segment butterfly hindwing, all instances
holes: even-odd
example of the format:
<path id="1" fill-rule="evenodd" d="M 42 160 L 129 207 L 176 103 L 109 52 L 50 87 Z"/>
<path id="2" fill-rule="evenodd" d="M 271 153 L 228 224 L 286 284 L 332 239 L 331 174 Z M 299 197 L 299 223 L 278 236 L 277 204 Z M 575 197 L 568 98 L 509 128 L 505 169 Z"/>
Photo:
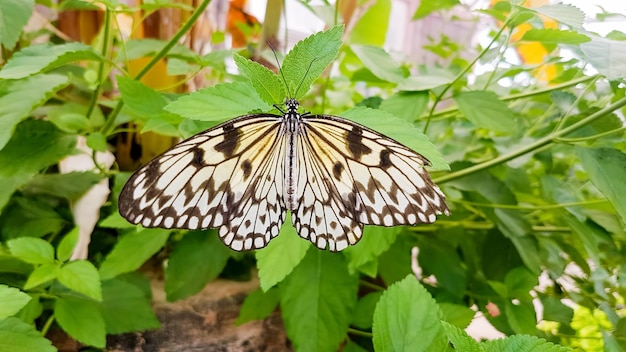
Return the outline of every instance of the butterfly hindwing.
<path id="1" fill-rule="evenodd" d="M 373 130 L 340 117 L 325 115 L 305 115 L 303 121 L 298 156 L 298 176 L 299 204 L 291 220 L 301 236 L 308 239 L 320 248 L 337 251 L 356 243 L 361 237 L 363 224 L 390 226 L 434 222 L 436 214 L 449 214 L 443 194 L 431 180 L 424 166 L 430 164 L 426 158 L 397 142 Z"/>
<path id="2" fill-rule="evenodd" d="M 131 222 L 146 227 L 180 228 L 193 229 L 219 227 L 219 234 L 224 243 L 235 250 L 246 250 L 264 247 L 278 232 L 285 218 L 285 210 L 281 199 L 283 170 L 280 150 L 284 149 L 284 140 L 281 136 L 281 116 L 270 114 L 255 114 L 240 117 L 226 122 L 183 141 L 141 168 L 131 177 L 120 194 L 119 205 L 120 213 Z"/>

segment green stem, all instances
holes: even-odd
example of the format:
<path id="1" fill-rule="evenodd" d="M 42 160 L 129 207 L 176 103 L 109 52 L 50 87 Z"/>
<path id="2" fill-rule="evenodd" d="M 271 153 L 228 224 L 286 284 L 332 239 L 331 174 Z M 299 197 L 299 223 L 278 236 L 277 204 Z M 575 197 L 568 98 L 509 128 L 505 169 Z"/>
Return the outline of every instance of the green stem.
<path id="1" fill-rule="evenodd" d="M 41 331 L 42 335 L 45 336 L 49 330 L 51 326 L 54 321 L 54 315 L 50 315 L 46 321 Z"/>
<path id="2" fill-rule="evenodd" d="M 359 330 L 352 328 L 348 328 L 348 333 L 354 335 L 371 338 L 373 337 L 372 333 Z"/>
<path id="3" fill-rule="evenodd" d="M 177 32 L 168 42 L 144 67 L 133 79 L 140 80 L 145 74 L 151 70 L 154 65 L 167 55 L 167 54 L 192 27 L 196 21 L 202 14 L 211 1 L 212 0 L 203 0 L 201 3 Z M 102 133 L 107 137 L 113 129 L 115 124 L 115 120 L 121 111 L 124 104 L 123 100 L 119 100 L 113 111 L 109 115 L 102 129 Z"/>
<path id="4" fill-rule="evenodd" d="M 483 49 L 467 67 L 458 74 L 450 84 L 446 85 L 438 96 L 436 96 L 429 113 L 424 128 L 423 133 L 426 134 L 430 123 L 430 119 L 431 119 L 438 104 L 443 98 L 448 91 L 454 86 L 454 84 L 467 74 L 474 66 L 488 51 L 501 35 L 507 27 L 510 22 L 514 16 L 510 16 L 502 25 L 499 31 L 495 35 L 489 45 Z"/>
<path id="5" fill-rule="evenodd" d="M 527 206 L 511 204 L 492 204 L 475 202 L 467 201 L 456 201 L 454 202 L 463 205 L 468 205 L 486 208 L 499 208 L 506 209 L 525 210 L 534 211 L 539 210 L 558 209 L 566 207 L 577 206 L 584 206 L 592 204 L 605 203 L 609 201 L 602 199 L 599 200 L 592 200 L 588 201 L 574 202 L 558 204 L 554 204 L 534 206 Z"/>
<path id="6" fill-rule="evenodd" d="M 97 75 L 97 85 L 92 95 L 86 116 L 89 120 L 92 114 L 96 107 L 102 88 L 105 64 L 107 64 L 107 60 L 103 60 L 99 65 Z M 101 54 L 103 58 L 107 58 L 109 50 L 109 46 L 110 18 L 110 11 L 107 7 L 105 10 L 104 17 Z"/>
<path id="7" fill-rule="evenodd" d="M 439 177 L 434 180 L 437 184 L 451 181 L 489 168 L 493 166 L 501 164 L 538 149 L 552 144 L 558 141 L 559 138 L 577 130 L 626 105 L 626 98 L 622 98 L 614 103 L 573 124 L 562 129 L 554 132 L 543 138 L 539 139 L 523 148 L 519 149 L 482 163 Z"/>

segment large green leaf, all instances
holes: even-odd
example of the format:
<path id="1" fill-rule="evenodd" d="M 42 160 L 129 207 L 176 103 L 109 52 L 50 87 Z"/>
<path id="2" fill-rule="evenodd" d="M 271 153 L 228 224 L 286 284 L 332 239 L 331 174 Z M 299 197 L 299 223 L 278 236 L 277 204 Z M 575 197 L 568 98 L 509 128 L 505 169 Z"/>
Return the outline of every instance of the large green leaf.
<path id="1" fill-rule="evenodd" d="M 565 347 L 559 346 L 549 342 L 544 339 L 538 338 L 534 336 L 522 335 L 517 335 L 515 336 L 511 336 L 506 338 L 482 342 L 481 345 L 485 352 L 568 352 L 572 349 Z"/>
<path id="2" fill-rule="evenodd" d="M 416 352 L 425 351 L 429 352 L 444 351 L 448 342 L 445 336 L 445 332 L 440 322 L 442 315 L 435 301 L 412 274 L 401 281 L 389 287 L 379 300 L 374 314 L 373 339 L 375 349 L 381 351 L 412 351 Z"/>
<path id="3" fill-rule="evenodd" d="M 275 73 L 271 71 L 266 67 L 246 58 L 234 53 L 233 58 L 240 72 L 250 80 L 250 82 L 262 99 L 269 104 L 282 104 L 286 96 L 284 90 L 284 84 Z"/>
<path id="4" fill-rule="evenodd" d="M 0 320 L 0 343 L 2 350 L 13 352 L 31 352 L 35 351 L 40 352 L 54 352 L 58 350 L 54 346 L 53 348 L 51 341 L 42 336 L 40 332 L 36 330 L 34 326 L 26 323 L 15 317 L 11 317 Z"/>
<path id="5" fill-rule="evenodd" d="M 383 49 L 379 47 L 366 45 L 350 45 L 352 50 L 361 61 L 365 67 L 371 71 L 376 77 L 389 82 L 399 82 L 405 78 L 405 72 L 399 64 Z"/>
<path id="6" fill-rule="evenodd" d="M 355 304 L 358 285 L 357 276 L 348 274 L 345 261 L 341 254 L 315 250 L 310 250 L 305 257 L 293 271 L 280 285 L 281 299 L 280 303 L 287 333 L 297 351 L 328 351 L 337 349 L 341 341 L 345 339 L 350 321 L 350 315 Z"/>
<path id="7" fill-rule="evenodd" d="M 492 131 L 513 134 L 519 131 L 519 127 L 515 120 L 515 116 L 505 103 L 501 101 L 495 93 L 484 91 L 461 92 L 453 98 L 458 105 L 459 109 L 465 116 L 469 120 L 477 126 Z"/>
<path id="8" fill-rule="evenodd" d="M 451 344 L 453 345 L 455 351 L 472 352 L 484 352 L 484 349 L 478 343 L 475 339 L 468 335 L 465 331 L 443 320 L 441 323 Z"/>
<path id="9" fill-rule="evenodd" d="M 68 77 L 55 74 L 43 74 L 19 80 L 7 81 L 0 81 L 0 117 L 0 150 L 6 146 L 19 122 L 27 118 L 31 112 L 33 110 L 44 103 L 58 91 L 66 86 L 69 82 Z M 33 140 L 18 140 L 13 143 L 33 143 Z M 25 131 L 16 131 L 16 136 L 19 133 Z"/>
<path id="10" fill-rule="evenodd" d="M 119 240 L 114 248 L 105 259 L 100 268 L 100 276 L 103 280 L 110 279 L 120 274 L 130 272 L 136 270 L 147 260 L 164 246 L 170 234 L 170 230 L 160 229 L 145 229 L 139 232 L 131 232 L 126 234 Z"/>
<path id="11" fill-rule="evenodd" d="M 76 260 L 68 263 L 62 266 L 58 271 L 57 277 L 60 283 L 61 283 L 68 288 L 85 295 L 98 301 L 102 301 L 102 294 L 100 278 L 97 270 L 93 264 L 85 260 Z"/>
<path id="12" fill-rule="evenodd" d="M 12 255 L 28 263 L 35 264 L 42 264 L 53 263 L 54 259 L 54 249 L 49 242 L 39 238 L 25 237 L 19 237 L 21 238 L 16 238 L 9 241 L 7 243 Z"/>
<path id="13" fill-rule="evenodd" d="M 382 46 L 385 44 L 389 23 L 392 6 L 392 1 L 388 0 L 379 0 L 370 4 L 371 6 L 366 7 L 366 11 L 360 17 L 349 33 L 349 37 L 345 40 L 351 44 L 356 44 Z"/>
<path id="14" fill-rule="evenodd" d="M 159 328 L 160 325 L 152 309 L 150 301 L 144 294 L 142 290 L 136 286 L 128 282 L 116 279 L 103 281 L 102 288 L 103 300 L 100 307 L 101 313 L 105 322 L 107 334 L 120 334 Z"/>
<path id="15" fill-rule="evenodd" d="M 31 300 L 31 296 L 19 290 L 19 289 L 2 284 L 0 284 L 0 319 L 4 319 L 17 313 Z"/>
<path id="16" fill-rule="evenodd" d="M 591 149 L 593 148 L 576 147 L 576 152 L 581 161 L 583 167 L 588 174 L 593 184 L 606 196 L 617 211 L 623 222 L 626 222 L 626 199 L 623 194 L 626 194 L 626 164 L 626 154 L 616 149 L 606 148 Z"/>
<path id="17" fill-rule="evenodd" d="M 54 316 L 59 325 L 72 337 L 85 344 L 101 348 L 104 348 L 106 344 L 106 334 L 105 323 L 97 303 L 75 298 L 58 298 L 55 303 Z"/>
<path id="18" fill-rule="evenodd" d="M 35 0 L 4 0 L 0 2 L 0 45 L 9 50 L 13 48 L 17 42 L 24 26 L 26 25 L 34 10 Z"/>
<path id="19" fill-rule="evenodd" d="M 215 231 L 196 231 L 189 232 L 177 244 L 170 256 L 169 262 L 165 272 L 165 289 L 168 301 L 173 301 L 183 299 L 197 293 L 203 289 L 207 283 L 215 279 L 222 271 L 231 255 L 232 251 L 224 245 Z"/>

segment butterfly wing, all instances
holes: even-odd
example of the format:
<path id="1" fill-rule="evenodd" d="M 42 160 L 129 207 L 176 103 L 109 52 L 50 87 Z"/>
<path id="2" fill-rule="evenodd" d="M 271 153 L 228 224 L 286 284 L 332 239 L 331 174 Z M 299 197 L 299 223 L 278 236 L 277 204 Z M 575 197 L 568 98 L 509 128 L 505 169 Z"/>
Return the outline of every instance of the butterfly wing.
<path id="1" fill-rule="evenodd" d="M 124 187 L 119 197 L 119 210 L 122 216 L 132 223 L 148 227 L 199 229 L 219 227 L 219 236 L 225 244 L 237 251 L 261 248 L 277 235 L 286 215 L 282 197 L 283 160 L 285 145 L 285 140 L 281 126 L 281 116 L 270 114 L 254 114 L 240 117 L 226 122 L 183 141 L 147 164 L 134 173 Z"/>
<path id="2" fill-rule="evenodd" d="M 363 224 L 390 226 L 434 222 L 437 214 L 449 214 L 444 195 L 432 181 L 423 166 L 431 165 L 426 158 L 394 140 L 366 127 L 336 116 L 324 115 L 303 116 L 302 128 L 298 145 L 298 207 L 293 211 L 292 222 L 301 237 L 308 239 L 320 248 L 338 251 L 358 242 L 362 235 Z"/>

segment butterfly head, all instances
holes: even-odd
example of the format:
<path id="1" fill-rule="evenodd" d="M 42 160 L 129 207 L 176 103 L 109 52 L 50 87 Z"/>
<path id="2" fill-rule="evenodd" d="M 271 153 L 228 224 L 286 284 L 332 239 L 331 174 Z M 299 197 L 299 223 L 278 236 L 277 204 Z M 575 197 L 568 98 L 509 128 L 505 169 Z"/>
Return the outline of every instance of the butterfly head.
<path id="1" fill-rule="evenodd" d="M 297 113 L 298 107 L 299 107 L 299 103 L 296 99 L 290 98 L 289 98 L 285 100 L 285 105 L 287 108 L 288 112 L 292 112 Z"/>

